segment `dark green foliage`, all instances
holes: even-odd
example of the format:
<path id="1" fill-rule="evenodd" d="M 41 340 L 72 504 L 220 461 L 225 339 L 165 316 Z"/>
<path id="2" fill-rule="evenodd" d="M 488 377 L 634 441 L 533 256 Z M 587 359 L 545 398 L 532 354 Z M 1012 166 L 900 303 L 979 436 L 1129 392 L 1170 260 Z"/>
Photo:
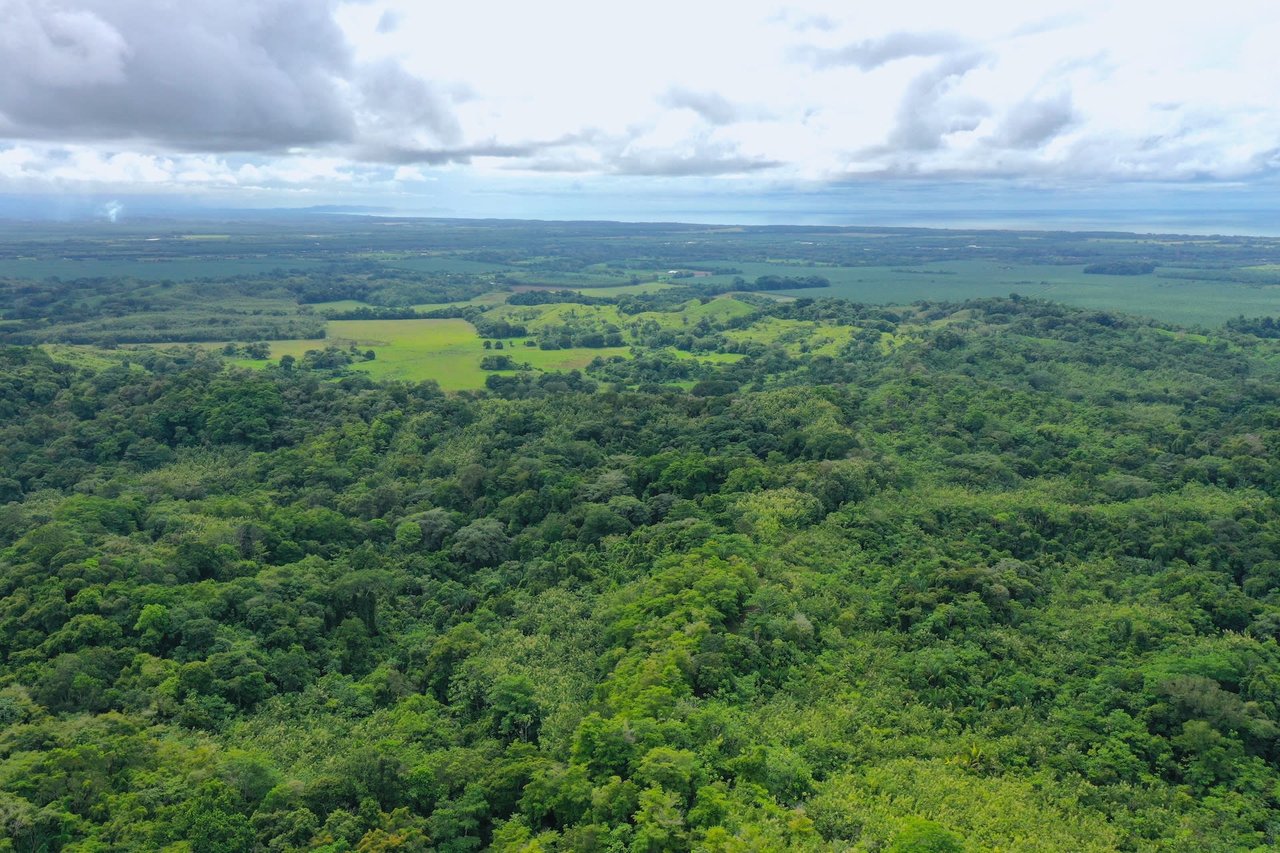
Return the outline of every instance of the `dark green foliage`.
<path id="1" fill-rule="evenodd" d="M 636 359 L 595 362 L 584 372 L 489 376 L 488 391 L 445 397 L 433 385 L 381 384 L 341 374 L 352 353 L 337 348 L 256 372 L 228 369 L 216 353 L 177 350 L 102 369 L 72 368 L 28 347 L 0 353 L 0 850 L 812 850 L 1261 850 L 1276 845 L 1280 782 L 1280 377 L 1275 346 L 1243 329 L 1204 337 L 1021 298 L 877 309 L 833 300 L 755 301 L 751 317 L 690 325 L 687 351 L 723 359 L 678 358 L 638 341 Z M 806 335 L 835 331 L 837 344 L 806 351 Z M 766 319 L 777 340 L 734 337 Z"/>
<path id="2" fill-rule="evenodd" d="M 1091 275 L 1109 275 L 1132 276 L 1151 274 L 1156 268 L 1156 264 L 1147 261 L 1124 259 L 1088 264 L 1083 269 L 1083 273 Z"/>

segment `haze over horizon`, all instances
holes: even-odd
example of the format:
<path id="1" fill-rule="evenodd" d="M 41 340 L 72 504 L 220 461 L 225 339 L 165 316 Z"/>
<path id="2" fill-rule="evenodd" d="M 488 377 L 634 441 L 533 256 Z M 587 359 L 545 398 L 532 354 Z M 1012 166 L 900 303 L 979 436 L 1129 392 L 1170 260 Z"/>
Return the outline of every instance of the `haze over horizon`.
<path id="1" fill-rule="evenodd" d="M 1280 118 L 1269 85 L 1279 78 L 1280 9 L 1268 2 L 1166 3 L 1157 16 L 1137 4 L 1051 2 L 951 5 L 921 1 L 852 10 L 833 2 L 689 5 L 666 1 L 622 9 L 565 1 L 529 7 L 490 2 L 443 10 L 401 0 L 192 0 L 179 8 L 149 0 L 0 0 L 0 54 L 10 72 L 0 84 L 0 215 L 73 218 L 252 208 L 367 207 L 408 215 L 841 224 L 933 224 L 1279 233 Z"/>

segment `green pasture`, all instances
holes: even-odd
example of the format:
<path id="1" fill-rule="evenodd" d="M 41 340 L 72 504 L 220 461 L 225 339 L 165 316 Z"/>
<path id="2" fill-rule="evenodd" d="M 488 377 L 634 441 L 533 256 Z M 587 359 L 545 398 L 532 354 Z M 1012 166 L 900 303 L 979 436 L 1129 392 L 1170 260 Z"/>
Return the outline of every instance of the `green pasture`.
<path id="1" fill-rule="evenodd" d="M 307 351 L 335 347 L 347 350 L 353 343 L 361 352 L 371 349 L 377 354 L 374 361 L 356 361 L 351 368 L 366 372 L 375 378 L 411 381 L 436 380 L 442 389 L 452 391 L 482 388 L 489 372 L 480 368 L 480 361 L 487 354 L 507 354 L 517 363 L 527 363 L 536 371 L 562 371 L 585 368 L 595 357 L 630 356 L 629 348 L 543 350 L 518 343 L 505 345 L 503 350 L 487 350 L 471 324 L 460 319 L 330 321 L 326 326 L 326 339 L 270 341 L 272 363 L 287 354 L 301 359 Z M 235 358 L 234 363 L 247 367 L 262 368 L 266 362 Z M 220 348 L 222 344 L 209 344 L 209 348 Z"/>
<path id="2" fill-rule="evenodd" d="M 503 304 L 510 294 L 506 291 L 493 291 L 467 300 L 463 300 L 439 303 L 420 303 L 409 306 L 415 310 L 422 311 L 429 311 L 451 307 L 467 307 L 471 306 L 490 307 Z"/>
<path id="3" fill-rule="evenodd" d="M 734 263 L 748 283 L 763 275 L 797 276 L 820 275 L 831 281 L 831 287 L 782 291 L 789 295 L 815 298 L 832 297 L 870 304 L 906 304 L 918 301 L 961 301 L 966 299 L 1006 296 L 1013 292 L 1032 298 L 1045 299 L 1080 307 L 1137 315 L 1180 324 L 1215 326 L 1235 316 L 1280 315 L 1280 285 L 1250 284 L 1208 280 L 1161 278 L 1159 272 L 1140 276 L 1084 275 L 1082 266 L 1040 265 L 983 261 L 948 261 L 915 266 L 803 267 L 785 263 Z M 697 281 L 730 284 L 735 276 L 711 276 Z M 729 260 L 717 259 L 713 262 L 729 265 Z"/>
<path id="4" fill-rule="evenodd" d="M 693 299 L 676 312 L 645 312 L 634 316 L 638 319 L 653 319 L 664 325 L 678 325 L 693 324 L 705 318 L 711 321 L 722 321 L 748 315 L 754 312 L 755 308 L 730 296 L 720 296 L 705 303 Z"/>
<path id="5" fill-rule="evenodd" d="M 693 325 L 705 318 L 711 321 L 721 321 L 751 314 L 754 309 L 749 305 L 724 295 L 704 303 L 694 298 L 672 311 L 649 311 L 631 315 L 622 313 L 615 305 L 584 305 L 568 303 L 556 303 L 530 306 L 506 305 L 495 308 L 489 316 L 524 325 L 532 333 L 546 328 L 565 325 L 598 326 L 610 324 L 623 329 L 651 321 L 664 328 L 677 328 Z"/>
<path id="6" fill-rule="evenodd" d="M 569 324 L 594 326 L 608 324 L 624 328 L 632 319 L 620 313 L 617 307 L 612 305 L 584 305 L 563 303 L 527 306 L 506 304 L 495 308 L 486 315 L 498 319 L 503 319 L 510 323 L 523 325 L 531 332 L 537 332 L 547 328 Z"/>
<path id="7" fill-rule="evenodd" d="M 92 370 L 102 370 L 122 363 L 128 359 L 128 350 L 105 350 L 100 348 L 84 345 L 54 344 L 45 344 L 39 347 L 54 360 L 61 363 Z"/>
<path id="8" fill-rule="evenodd" d="M 304 307 L 309 307 L 317 312 L 344 311 L 365 307 L 375 307 L 368 303 L 354 299 L 345 299 L 324 302 L 306 303 Z"/>
<path id="9" fill-rule="evenodd" d="M 768 317 L 760 320 L 743 329 L 729 330 L 723 334 L 732 341 L 749 342 L 783 346 L 790 354 L 810 353 L 817 355 L 837 356 L 844 346 L 848 344 L 857 329 L 849 326 L 837 326 L 810 321 L 791 320 Z"/>
<path id="10" fill-rule="evenodd" d="M 609 297 L 628 295 L 640 295 L 656 293 L 671 289 L 674 285 L 667 283 L 654 281 L 632 285 L 628 284 L 613 286 L 587 287 L 580 287 L 572 288 L 577 292 L 586 296 Z"/>
<path id="11" fill-rule="evenodd" d="M 704 352 L 694 353 L 669 347 L 658 351 L 677 360 L 694 361 L 716 364 L 724 364 L 735 363 L 746 357 L 744 354 L 736 353 Z"/>

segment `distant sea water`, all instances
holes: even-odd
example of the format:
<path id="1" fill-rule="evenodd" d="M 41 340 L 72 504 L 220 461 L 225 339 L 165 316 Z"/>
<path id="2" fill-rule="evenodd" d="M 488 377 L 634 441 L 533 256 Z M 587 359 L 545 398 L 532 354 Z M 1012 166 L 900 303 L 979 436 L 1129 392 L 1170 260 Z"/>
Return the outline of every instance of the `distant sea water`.
<path id="1" fill-rule="evenodd" d="M 713 224 L 913 227 L 960 229 L 994 229 L 1048 231 L 1112 231 L 1151 234 L 1224 235 L 1280 237 L 1280 210 L 1246 210 L 1130 209 L 1108 210 L 966 210 L 887 207 L 846 211 L 802 211 L 684 210 L 660 217 L 665 220 Z M 643 221 L 632 215 L 620 217 L 625 221 Z"/>

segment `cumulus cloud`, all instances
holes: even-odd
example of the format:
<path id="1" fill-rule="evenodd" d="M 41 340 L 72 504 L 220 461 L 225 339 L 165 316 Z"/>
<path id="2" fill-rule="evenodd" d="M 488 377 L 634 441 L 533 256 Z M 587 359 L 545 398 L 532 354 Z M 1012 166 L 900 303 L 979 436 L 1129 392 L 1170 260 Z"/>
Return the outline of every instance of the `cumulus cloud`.
<path id="1" fill-rule="evenodd" d="M 803 32 L 808 30 L 831 31 L 837 28 L 837 23 L 831 16 L 824 14 L 807 14 L 794 9 L 785 9 L 769 17 L 768 21 L 782 23 L 797 32 Z"/>
<path id="2" fill-rule="evenodd" d="M 735 16 L 682 0 L 651 0 L 646 8 L 588 9 L 574 0 L 547 0 L 543 7 L 508 5 L 498 28 L 492 4 L 455 5 L 447 11 L 405 0 L 0 0 L 0 190 L 102 186 L 104 195 L 123 198 L 129 187 L 225 190 L 422 184 L 421 176 L 487 181 L 513 172 L 665 177 L 754 176 L 773 185 L 809 186 L 854 175 L 927 177 L 1240 179 L 1279 172 L 1280 118 L 1269 83 L 1279 74 L 1280 7 L 1262 0 L 1228 0 L 1178 16 L 1155 16 L 1135 6 L 1047 0 L 1024 12 L 917 0 L 860 7 L 824 0 L 742 0 Z M 637 63 L 619 57 L 618 43 L 658 45 L 676 61 Z"/>
<path id="3" fill-rule="evenodd" d="M 401 21 L 401 15 L 393 10 L 384 10 L 378 20 L 376 27 L 376 31 L 381 34 L 388 34 L 396 31 L 400 27 Z"/>
<path id="4" fill-rule="evenodd" d="M 713 92 L 697 92 L 681 87 L 672 87 L 660 99 L 663 105 L 676 109 L 689 109 L 713 125 L 728 125 L 748 117 L 752 114 L 723 97 Z"/>
<path id="5" fill-rule="evenodd" d="M 810 45 L 798 47 L 793 52 L 793 57 L 807 62 L 820 69 L 845 66 L 853 66 L 865 71 L 872 70 L 895 60 L 911 57 L 930 57 L 952 52 L 963 47 L 966 43 L 954 34 L 935 32 L 903 32 L 890 33 L 882 37 L 864 40 L 838 48 L 826 48 Z"/>
<path id="6" fill-rule="evenodd" d="M 385 60 L 360 66 L 352 76 L 352 87 L 357 99 L 354 116 L 359 132 L 359 141 L 373 150 L 393 140 L 399 145 L 435 143 L 456 144 L 461 140 L 462 130 L 454 113 L 448 95 L 429 82 L 408 73 L 396 63 Z"/>
<path id="7" fill-rule="evenodd" d="M 784 165 L 779 161 L 748 157 L 722 150 L 696 148 L 687 152 L 657 151 L 640 151 L 623 154 L 612 161 L 610 171 L 616 174 L 638 176 L 663 177 L 700 177 L 761 172 Z"/>
<path id="8" fill-rule="evenodd" d="M 991 141 L 998 146 L 1019 149 L 1037 148 L 1057 136 L 1076 122 L 1077 116 L 1069 92 L 1064 91 L 1042 99 L 1031 98 L 1016 104 L 1005 117 Z"/>
<path id="9" fill-rule="evenodd" d="M 351 54 L 327 3 L 310 0 L 260 0 L 251 4 L 213 0 L 188 0 L 179 6 L 159 7 L 143 0 L 80 0 L 73 11 L 48 0 L 0 0 L 0 54 L 6 58 L 6 73 L 0 77 L 0 112 L 4 117 L 3 134 L 11 138 L 51 138 L 85 140 L 147 139 L 181 148 L 205 150 L 274 149 L 352 138 L 353 122 L 340 82 L 351 70 Z"/>
<path id="10" fill-rule="evenodd" d="M 947 135 L 958 132 L 974 130 L 990 109 L 977 98 L 957 95 L 952 91 L 963 77 L 982 63 L 984 57 L 979 54 L 966 54 L 947 58 L 913 80 L 907 88 L 899 105 L 897 122 L 890 134 L 888 142 L 891 149 L 898 152 L 930 151 L 941 147 Z"/>

